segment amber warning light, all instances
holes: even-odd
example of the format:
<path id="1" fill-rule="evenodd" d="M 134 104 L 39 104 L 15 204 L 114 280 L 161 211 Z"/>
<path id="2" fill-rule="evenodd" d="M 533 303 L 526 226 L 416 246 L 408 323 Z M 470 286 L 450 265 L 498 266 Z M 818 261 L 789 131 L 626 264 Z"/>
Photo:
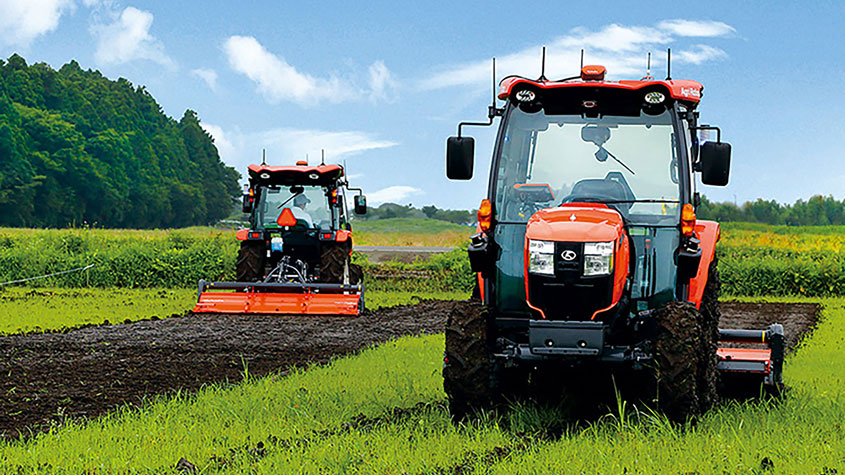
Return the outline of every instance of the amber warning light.
<path id="1" fill-rule="evenodd" d="M 482 231 L 487 232 L 491 228 L 492 224 L 492 202 L 488 199 L 484 199 L 481 203 L 477 213 L 477 217 L 479 225 Z"/>
<path id="2" fill-rule="evenodd" d="M 687 237 L 693 236 L 695 226 L 696 222 L 696 216 L 694 211 L 693 204 L 687 203 L 682 207 L 681 218 L 681 230 L 683 235 Z"/>
<path id="3" fill-rule="evenodd" d="M 582 68 L 581 73 L 581 79 L 587 81 L 603 81 L 605 77 L 606 73 L 606 67 L 599 65 L 587 65 Z"/>

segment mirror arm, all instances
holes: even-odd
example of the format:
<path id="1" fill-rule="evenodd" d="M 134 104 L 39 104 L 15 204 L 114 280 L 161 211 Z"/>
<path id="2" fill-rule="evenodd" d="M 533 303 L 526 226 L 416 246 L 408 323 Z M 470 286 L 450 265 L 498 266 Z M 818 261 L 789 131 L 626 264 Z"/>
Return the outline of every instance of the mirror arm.
<path id="1" fill-rule="evenodd" d="M 463 126 L 491 126 L 493 123 L 493 117 L 489 117 L 488 122 L 463 122 L 459 123 L 458 128 L 458 132 L 457 137 L 462 139 L 461 131 Z"/>
<path id="2" fill-rule="evenodd" d="M 721 135 L 720 128 L 715 126 L 711 126 L 706 124 L 703 124 L 699 126 L 690 127 L 690 130 L 698 131 L 701 130 L 715 130 L 717 134 L 717 138 L 716 141 L 717 143 L 721 143 Z"/>

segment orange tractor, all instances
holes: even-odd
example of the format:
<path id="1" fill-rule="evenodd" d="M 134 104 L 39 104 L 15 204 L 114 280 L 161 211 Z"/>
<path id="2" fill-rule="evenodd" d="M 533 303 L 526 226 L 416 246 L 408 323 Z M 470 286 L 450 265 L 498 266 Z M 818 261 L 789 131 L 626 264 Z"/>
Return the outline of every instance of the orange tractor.
<path id="1" fill-rule="evenodd" d="M 474 138 L 460 135 L 463 125 L 489 125 L 501 118 L 490 170 L 488 191 L 478 210 L 478 229 L 468 249 L 473 271 L 478 273 L 477 295 L 483 303 L 452 313 L 447 326 L 443 380 L 453 417 L 463 418 L 473 409 L 488 407 L 517 388 L 529 387 L 542 370 L 580 391 L 591 382 L 583 376 L 609 372 L 618 380 L 632 380 L 672 418 L 681 419 L 704 411 L 718 400 L 720 374 L 725 383 L 735 377 L 775 391 L 782 383 L 784 333 L 780 324 L 761 331 L 719 329 L 719 279 L 715 246 L 721 234 L 718 222 L 696 220 L 695 209 L 699 202 L 696 177 L 705 185 L 725 186 L 728 181 L 731 145 L 721 142 L 718 128 L 698 124 L 702 84 L 691 80 L 606 80 L 604 66 L 584 66 L 578 76 L 557 81 L 509 76 L 499 83 L 498 98 L 506 103 L 500 109 L 494 101 L 488 112 L 489 123 L 462 123 L 447 143 L 447 177 L 464 181 L 473 175 Z M 718 341 L 759 344 L 750 348 L 718 348 Z M 701 130 L 716 131 L 716 140 L 702 142 L 698 137 Z"/>
<path id="2" fill-rule="evenodd" d="M 311 166 L 304 162 L 297 162 L 296 166 L 249 165 L 249 187 L 243 198 L 243 211 L 250 214 L 250 228 L 237 231 L 240 248 L 237 260 L 236 282 L 199 282 L 198 302 L 193 311 L 199 313 L 316 314 L 333 315 L 358 315 L 364 308 L 364 291 L 361 267 L 351 263 L 352 237 L 350 218 L 347 207 L 347 196 L 350 191 L 358 191 L 354 198 L 354 212 L 360 215 L 366 214 L 366 200 L 360 189 L 349 187 L 342 167 L 336 164 Z"/>

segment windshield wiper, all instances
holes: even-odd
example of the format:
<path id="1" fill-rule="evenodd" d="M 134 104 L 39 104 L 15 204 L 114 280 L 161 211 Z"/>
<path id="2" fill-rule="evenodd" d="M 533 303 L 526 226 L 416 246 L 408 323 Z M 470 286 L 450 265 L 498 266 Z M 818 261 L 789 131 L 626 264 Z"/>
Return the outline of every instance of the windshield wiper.
<path id="1" fill-rule="evenodd" d="M 289 198 L 277 207 L 277 209 L 281 209 L 283 207 L 289 202 L 297 196 L 303 193 L 295 193 Z"/>
<path id="2" fill-rule="evenodd" d="M 604 200 L 596 199 L 596 202 L 601 203 L 607 204 L 628 203 L 669 203 L 680 204 L 680 200 L 673 200 L 651 199 L 645 199 L 623 200 Z"/>
<path id="3" fill-rule="evenodd" d="M 602 146 L 600 146 L 600 151 L 604 151 L 606 153 L 618 163 L 633 175 L 635 175 L 635 172 L 609 151 L 605 148 Z"/>

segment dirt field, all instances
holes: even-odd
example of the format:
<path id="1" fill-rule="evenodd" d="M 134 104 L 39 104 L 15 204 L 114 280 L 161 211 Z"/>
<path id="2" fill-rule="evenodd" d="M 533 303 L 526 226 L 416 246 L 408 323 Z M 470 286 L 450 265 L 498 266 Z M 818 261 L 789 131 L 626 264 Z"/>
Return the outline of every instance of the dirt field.
<path id="1" fill-rule="evenodd" d="M 318 317 L 188 316 L 118 325 L 90 327 L 64 333 L 0 336 L 0 438 L 16 438 L 31 431 L 37 432 L 63 417 L 78 418 L 93 417 L 126 403 L 138 403 L 146 396 L 165 393 L 180 388 L 192 391 L 209 382 L 240 381 L 246 363 L 251 375 L 258 376 L 300 365 L 327 362 L 331 357 L 356 352 L 369 345 L 405 335 L 441 332 L 452 303 L 435 301 L 386 309 L 358 318 Z M 820 308 L 814 304 L 762 304 L 728 303 L 722 305 L 722 328 L 763 328 L 775 322 L 784 324 L 790 350 L 816 322 Z"/>

